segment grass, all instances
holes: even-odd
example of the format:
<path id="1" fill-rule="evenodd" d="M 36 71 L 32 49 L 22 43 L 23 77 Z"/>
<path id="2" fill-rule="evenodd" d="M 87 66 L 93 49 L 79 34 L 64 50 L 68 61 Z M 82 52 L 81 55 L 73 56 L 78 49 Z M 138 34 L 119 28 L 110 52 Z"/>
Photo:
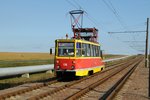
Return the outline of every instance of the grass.
<path id="1" fill-rule="evenodd" d="M 36 65 L 52 64 L 53 64 L 54 60 L 54 55 L 50 55 L 49 53 L 24 53 L 8 52 L 0 52 L 0 68 L 9 67 L 23 66 Z M 104 55 L 104 58 L 106 59 L 120 57 L 123 55 L 115 55 L 107 54 L 109 55 Z"/>
<path id="2" fill-rule="evenodd" d="M 102 56 L 104 56 L 104 60 L 105 59 L 117 58 L 125 56 L 126 55 L 116 55 L 110 54 L 106 54 Z"/>
<path id="3" fill-rule="evenodd" d="M 0 67 L 11 67 L 20 66 L 35 65 L 48 64 L 52 64 L 54 61 L 54 56 L 52 55 L 47 54 L 49 53 L 16 53 L 4 52 L 0 52 Z M 30 78 L 17 77 L 5 79 L 1 79 L 0 82 L 0 89 L 4 89 L 7 88 L 12 87 L 26 83 L 34 82 L 42 80 L 51 79 L 49 78 L 54 76 L 53 72 L 52 74 L 48 73 L 40 73 L 36 74 L 30 75 Z M 113 58 L 117 57 L 121 57 L 121 55 L 112 55 L 108 54 L 110 55 L 104 55 L 105 59 Z"/>
<path id="4" fill-rule="evenodd" d="M 52 59 L 48 59 L 46 60 L 25 60 L 11 61 L 0 61 L 0 68 L 9 67 L 17 67 L 15 66 L 19 67 L 17 66 L 23 66 L 36 65 L 42 65 L 47 64 L 51 64 L 55 61 Z"/>
<path id="5" fill-rule="evenodd" d="M 52 64 L 54 61 L 54 55 L 50 55 L 49 53 L 23 53 L 7 52 L 0 52 L 0 67 L 12 67 L 21 66 L 36 65 L 48 64 Z"/>
<path id="6" fill-rule="evenodd" d="M 36 60 L 34 59 L 38 60 L 53 59 L 54 56 L 53 56 L 48 53 L 23 53 L 9 52 L 0 52 L 0 60 L 10 61 L 23 60 Z"/>
<path id="7" fill-rule="evenodd" d="M 10 67 L 23 66 L 34 65 L 51 64 L 54 62 L 54 55 L 50 55 L 49 53 L 24 53 L 8 52 L 0 52 L 0 68 L 5 67 Z M 53 76 L 53 74 L 45 73 L 40 73 L 31 75 L 30 74 L 30 78 L 17 77 L 5 79 L 4 77 L 4 79 L 0 79 L 0 89 L 3 89 L 19 85 L 25 83 L 33 82 L 37 81 L 44 80 L 48 79 Z"/>
<path id="8" fill-rule="evenodd" d="M 20 77 L 21 76 L 12 78 L 5 79 L 1 79 L 0 82 L 0 90 L 12 87 L 20 85 L 25 83 L 38 82 L 43 81 L 50 80 L 50 78 L 54 77 L 54 74 L 53 73 L 49 74 L 51 73 L 36 73 L 38 74 L 34 74 L 30 75 L 30 78 Z"/>

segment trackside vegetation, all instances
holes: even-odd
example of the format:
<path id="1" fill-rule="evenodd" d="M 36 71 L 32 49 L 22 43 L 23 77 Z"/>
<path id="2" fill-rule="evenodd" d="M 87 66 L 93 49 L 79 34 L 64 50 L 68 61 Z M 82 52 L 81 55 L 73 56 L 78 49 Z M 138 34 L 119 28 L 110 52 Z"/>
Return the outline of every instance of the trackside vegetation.
<path id="1" fill-rule="evenodd" d="M 7 52 L 0 52 L 0 68 L 9 67 L 23 66 L 36 65 L 52 64 L 54 63 L 54 55 L 50 55 L 49 53 L 23 53 Z"/>
<path id="2" fill-rule="evenodd" d="M 11 52 L 0 52 L 0 68 L 9 67 L 17 67 L 22 66 L 37 65 L 52 64 L 54 63 L 54 55 L 50 55 L 49 53 L 27 53 Z M 104 59 L 105 59 L 120 57 L 123 55 L 118 55 L 106 54 L 108 55 L 104 55 Z"/>

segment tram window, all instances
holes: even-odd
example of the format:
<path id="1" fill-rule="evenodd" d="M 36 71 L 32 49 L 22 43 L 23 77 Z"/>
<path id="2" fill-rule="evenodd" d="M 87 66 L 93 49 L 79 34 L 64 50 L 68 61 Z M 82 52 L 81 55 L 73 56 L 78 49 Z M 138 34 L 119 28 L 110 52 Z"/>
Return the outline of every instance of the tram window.
<path id="1" fill-rule="evenodd" d="M 58 56 L 74 56 L 74 43 L 66 43 L 60 42 L 62 43 L 58 43 Z"/>
<path id="2" fill-rule="evenodd" d="M 77 41 L 76 46 L 76 56 L 81 56 L 81 43 L 78 43 Z"/>
<path id="3" fill-rule="evenodd" d="M 98 52 L 99 54 L 98 54 L 100 58 L 100 47 L 99 45 L 98 48 Z"/>
<path id="4" fill-rule="evenodd" d="M 84 42 L 82 45 L 82 56 L 87 56 L 86 44 Z"/>
<path id="5" fill-rule="evenodd" d="M 100 47 L 96 46 L 96 57 L 100 56 L 99 55 L 99 48 Z"/>
<path id="6" fill-rule="evenodd" d="M 98 52 L 99 50 L 99 55 L 101 58 L 101 50 L 100 45 L 98 49 L 99 49 Z"/>
<path id="7" fill-rule="evenodd" d="M 91 57 L 93 57 L 93 45 L 90 45 L 91 49 L 90 47 L 91 51 Z"/>
<path id="8" fill-rule="evenodd" d="M 91 52 L 90 54 L 91 51 L 90 48 L 90 44 L 86 44 L 87 54 L 87 56 L 91 56 Z"/>
<path id="9" fill-rule="evenodd" d="M 79 47 L 81 50 L 81 43 L 78 43 L 77 41 L 76 46 L 77 50 Z"/>
<path id="10" fill-rule="evenodd" d="M 95 58 L 96 54 L 96 47 L 97 46 L 93 45 L 93 55 Z"/>

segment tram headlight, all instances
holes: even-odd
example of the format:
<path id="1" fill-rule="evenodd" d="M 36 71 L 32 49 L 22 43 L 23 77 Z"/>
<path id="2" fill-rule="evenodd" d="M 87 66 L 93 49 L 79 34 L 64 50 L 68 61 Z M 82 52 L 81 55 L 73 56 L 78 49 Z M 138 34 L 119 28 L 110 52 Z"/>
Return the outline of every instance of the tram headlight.
<path id="1" fill-rule="evenodd" d="M 56 65 L 56 69 L 59 70 L 60 68 L 59 64 L 57 67 Z"/>
<path id="2" fill-rule="evenodd" d="M 71 66 L 72 71 L 74 69 L 76 68 L 73 66 Z"/>
<path id="3" fill-rule="evenodd" d="M 72 60 L 72 64 L 75 64 L 77 62 L 73 61 Z"/>
<path id="4" fill-rule="evenodd" d="M 59 60 L 56 60 L 57 65 L 59 62 Z"/>

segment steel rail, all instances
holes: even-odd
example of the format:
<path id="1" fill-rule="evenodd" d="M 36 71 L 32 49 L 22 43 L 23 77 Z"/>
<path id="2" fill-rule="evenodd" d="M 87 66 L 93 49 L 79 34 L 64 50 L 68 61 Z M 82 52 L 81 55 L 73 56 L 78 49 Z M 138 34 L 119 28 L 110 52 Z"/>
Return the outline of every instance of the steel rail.
<path id="1" fill-rule="evenodd" d="M 39 96 L 35 96 L 28 99 L 29 100 L 38 100 L 45 97 L 49 95 L 51 95 L 62 90 L 66 88 L 68 88 L 76 84 L 81 82 L 82 81 L 86 80 L 99 74 L 101 74 L 110 70 L 112 69 L 107 69 L 109 70 L 105 70 L 99 73 L 94 74 L 90 76 L 84 78 L 80 80 L 67 84 L 53 90 L 52 90 L 45 92 L 44 92 L 40 94 L 37 95 Z M 132 62 L 136 60 L 134 59 L 133 61 L 127 64 L 130 64 L 128 65 L 132 64 L 134 63 Z M 117 67 L 121 65 L 119 64 L 118 66 L 114 65 Z M 124 65 L 126 63 L 125 61 Z M 110 75 L 108 76 L 113 76 L 111 75 Z M 117 74 L 117 73 L 116 72 L 116 74 Z M 101 79 L 101 81 L 102 81 L 102 80 Z"/>
<path id="2" fill-rule="evenodd" d="M 58 82 L 58 79 L 55 77 L 51 79 L 50 82 L 46 82 L 41 84 L 37 84 L 31 87 L 26 88 L 19 90 L 14 91 L 9 93 L 4 94 L 0 94 L 0 100 L 3 100 L 12 96 L 19 95 L 17 94 L 22 94 L 30 91 L 44 87 Z"/>
<path id="3" fill-rule="evenodd" d="M 91 90 L 92 90 L 99 85 L 103 83 L 113 76 L 117 74 L 119 74 L 117 73 L 132 65 L 133 65 L 134 67 L 135 63 L 131 63 L 133 64 L 129 64 L 126 68 L 126 65 L 125 67 L 120 69 L 115 72 L 110 74 L 102 79 L 101 79 L 96 82 L 92 84 L 87 87 L 86 87 L 78 92 L 66 98 L 65 100 L 75 100 L 79 98 Z M 105 99 L 100 99 L 103 100 L 107 100 Z M 136 62 L 136 64 L 137 64 L 137 63 Z"/>
<path id="4" fill-rule="evenodd" d="M 118 80 L 115 84 L 116 85 L 114 85 L 100 98 L 98 99 L 101 100 L 107 100 L 105 99 L 109 100 L 113 100 L 112 99 L 115 95 L 116 94 L 117 94 L 123 85 L 131 75 L 137 67 L 139 64 L 140 63 L 142 62 L 137 62 L 123 77 L 120 77 L 122 78 Z"/>
<path id="5" fill-rule="evenodd" d="M 22 94 L 36 89 L 40 89 L 40 88 L 53 84 L 58 82 L 56 81 L 60 79 L 55 80 L 57 79 L 55 78 L 54 78 L 49 81 L 51 82 L 46 82 L 42 84 L 37 84 L 34 86 L 27 88 L 19 90 L 14 91 L 12 92 L 8 92 L 10 93 L 0 95 L 0 99 L 4 99 L 8 98 L 12 96 L 14 96 L 18 94 Z M 112 65 L 109 65 L 105 67 L 109 67 L 109 68 L 108 68 L 105 70 L 99 73 L 103 73 L 113 69 L 117 67 L 125 64 L 126 63 L 126 59 L 124 62 L 122 59 L 122 62 L 118 62 Z M 92 77 L 93 76 L 88 76 L 88 78 Z M 95 75 L 98 74 L 97 72 Z M 113 66 L 111 67 L 109 66 Z M 111 69 L 109 69 L 110 67 Z"/>

